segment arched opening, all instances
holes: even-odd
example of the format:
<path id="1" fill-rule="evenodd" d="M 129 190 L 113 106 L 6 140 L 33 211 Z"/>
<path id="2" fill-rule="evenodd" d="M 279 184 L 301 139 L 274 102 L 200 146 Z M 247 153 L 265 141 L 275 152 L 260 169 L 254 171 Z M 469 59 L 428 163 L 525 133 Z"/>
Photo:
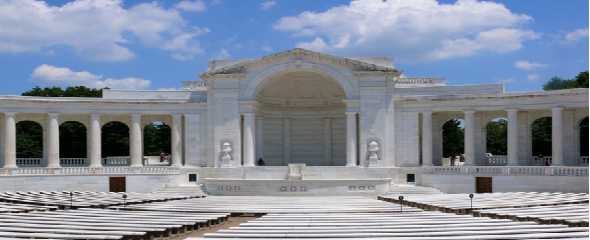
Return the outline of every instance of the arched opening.
<path id="1" fill-rule="evenodd" d="M 87 157 L 87 128 L 82 123 L 75 121 L 69 121 L 62 123 L 59 127 L 59 146 L 60 166 L 81 166 L 89 164 Z"/>
<path id="2" fill-rule="evenodd" d="M 129 128 L 126 124 L 116 121 L 115 121 L 104 124 L 102 127 L 101 141 L 102 147 L 102 156 L 103 160 L 102 164 L 107 166 L 112 165 L 130 165 L 130 150 L 129 146 L 130 142 L 129 137 Z"/>
<path id="3" fill-rule="evenodd" d="M 546 163 L 552 164 L 552 157 L 551 159 L 552 151 L 552 117 L 541 117 L 533 122 L 531 129 L 532 141 L 532 150 L 531 154 L 533 157 L 533 165 L 537 166 L 542 165 Z"/>
<path id="4" fill-rule="evenodd" d="M 168 156 L 171 154 L 171 129 L 169 125 L 159 121 L 149 123 L 144 127 L 143 131 L 144 141 L 143 152 L 144 156 L 147 160 L 147 165 L 167 165 L 171 162 Z"/>
<path id="5" fill-rule="evenodd" d="M 579 127 L 580 131 L 579 135 L 580 139 L 580 159 L 579 164 L 583 166 L 588 166 L 589 162 L 589 119 L 590 118 L 586 117 L 580 123 Z"/>
<path id="6" fill-rule="evenodd" d="M 262 117 L 262 136 L 262 150 L 263 154 L 258 156 L 263 158 L 266 166 L 284 166 L 290 163 L 304 163 L 309 166 L 346 166 L 346 117 L 345 113 L 346 107 L 342 100 L 347 98 L 345 92 L 341 85 L 331 76 L 319 72 L 305 71 L 287 71 L 272 75 L 259 84 L 254 93 L 253 99 L 258 103 L 258 107 L 254 110 L 256 115 Z"/>
<path id="7" fill-rule="evenodd" d="M 507 161 L 507 121 L 505 118 L 497 118 L 492 120 L 486 124 L 486 165 L 491 166 L 495 166 L 506 165 Z"/>
<path id="8" fill-rule="evenodd" d="M 38 167 L 44 165 L 43 156 L 43 130 L 42 126 L 38 123 L 33 121 L 21 121 L 16 124 L 16 154 L 17 160 L 16 164 L 20 167 Z"/>
<path id="9" fill-rule="evenodd" d="M 465 161 L 464 154 L 464 119 L 450 119 L 443 124 L 442 129 L 442 137 L 443 143 L 442 147 L 443 159 L 443 165 L 452 165 L 456 166 L 463 165 Z"/>

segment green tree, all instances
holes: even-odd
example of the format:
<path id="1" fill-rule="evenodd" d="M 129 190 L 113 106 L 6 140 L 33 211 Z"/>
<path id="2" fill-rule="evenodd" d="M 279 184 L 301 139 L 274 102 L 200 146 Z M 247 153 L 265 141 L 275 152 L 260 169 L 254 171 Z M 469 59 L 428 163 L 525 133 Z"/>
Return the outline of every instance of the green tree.
<path id="1" fill-rule="evenodd" d="M 87 158 L 87 129 L 82 123 L 73 121 L 69 121 L 64 123 L 59 126 L 59 138 L 60 158 Z"/>
<path id="2" fill-rule="evenodd" d="M 574 78 L 575 82 L 576 80 L 577 88 L 589 88 L 589 71 L 587 70 L 583 72 L 581 72 Z"/>
<path id="3" fill-rule="evenodd" d="M 36 122 L 32 121 L 21 121 L 16 124 L 16 139 L 17 137 L 16 152 L 17 158 L 43 158 L 43 130 L 40 124 Z"/>
<path id="4" fill-rule="evenodd" d="M 130 149 L 129 148 L 129 129 L 127 125 L 123 123 L 117 121 L 106 123 L 102 128 L 102 157 L 121 156 L 129 156 Z"/>
<path id="5" fill-rule="evenodd" d="M 164 123 L 148 123 L 144 128 L 144 156 L 158 156 L 162 153 L 167 154 L 171 153 L 171 130 L 170 126 Z"/>
<path id="6" fill-rule="evenodd" d="M 507 155 L 507 122 L 505 119 L 501 119 L 497 121 L 490 121 L 486 126 L 486 145 L 487 153 L 490 153 L 494 155 Z"/>
<path id="7" fill-rule="evenodd" d="M 589 118 L 587 117 L 581 121 L 580 126 L 580 156 L 589 156 Z"/>
<path id="8" fill-rule="evenodd" d="M 443 132 L 443 157 L 447 158 L 456 153 L 464 153 L 464 129 L 458 126 L 462 123 L 457 119 L 453 119 L 444 123 L 443 128 L 442 126 Z"/>
<path id="9" fill-rule="evenodd" d="M 88 88 L 84 86 L 69 86 L 64 90 L 59 87 L 49 87 L 41 88 L 38 86 L 26 92 L 22 93 L 22 96 L 30 96 L 53 97 L 81 97 L 102 98 L 102 89 Z"/>
<path id="10" fill-rule="evenodd" d="M 536 156 L 542 154 L 545 156 L 552 156 L 552 117 L 543 117 L 534 121 L 532 127 L 532 156 Z"/>
<path id="11" fill-rule="evenodd" d="M 543 85 L 543 90 L 547 91 L 548 90 L 570 89 L 573 88 L 587 88 L 589 87 L 588 83 L 589 73 L 587 69 L 586 71 L 582 72 L 581 72 L 573 79 L 563 79 L 559 77 L 555 76 L 548 81 L 548 82 Z"/>

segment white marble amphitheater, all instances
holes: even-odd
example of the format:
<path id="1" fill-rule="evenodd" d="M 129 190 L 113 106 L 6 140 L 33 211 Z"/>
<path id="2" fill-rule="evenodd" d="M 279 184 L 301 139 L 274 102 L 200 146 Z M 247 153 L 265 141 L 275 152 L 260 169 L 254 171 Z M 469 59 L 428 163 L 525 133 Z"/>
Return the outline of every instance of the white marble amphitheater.
<path id="1" fill-rule="evenodd" d="M 345 58 L 301 49 L 293 49 L 255 59 L 210 61 L 207 71 L 199 74 L 203 81 L 184 81 L 182 91 L 158 91 L 104 90 L 102 98 L 59 98 L 0 96 L 0 186 L 0 239 L 112 239 L 135 240 L 170 239 L 288 239 L 292 238 L 321 239 L 363 238 L 370 239 L 588 239 L 589 197 L 588 156 L 581 156 L 580 124 L 589 114 L 589 90 L 585 89 L 505 93 L 503 84 L 447 86 L 443 77 L 401 78 L 402 70 L 393 69 L 392 58 L 380 57 Z M 442 157 L 442 125 L 450 119 L 464 119 L 465 162 L 459 166 L 450 166 Z M 143 156 L 144 126 L 155 121 L 171 126 L 171 159 L 162 164 L 156 156 Z M 60 125 L 71 120 L 83 124 L 87 130 L 87 158 L 60 158 Z M 22 121 L 36 121 L 43 129 L 43 158 L 17 158 L 17 124 Z M 129 126 L 129 156 L 103 156 L 102 125 L 117 121 Z M 552 117 L 552 155 L 544 157 L 552 166 L 544 166 L 532 152 L 532 123 L 541 117 Z M 487 156 L 486 151 L 486 124 L 496 118 L 506 118 L 508 125 L 507 156 Z M 258 159 L 264 159 L 264 166 L 258 165 Z"/>

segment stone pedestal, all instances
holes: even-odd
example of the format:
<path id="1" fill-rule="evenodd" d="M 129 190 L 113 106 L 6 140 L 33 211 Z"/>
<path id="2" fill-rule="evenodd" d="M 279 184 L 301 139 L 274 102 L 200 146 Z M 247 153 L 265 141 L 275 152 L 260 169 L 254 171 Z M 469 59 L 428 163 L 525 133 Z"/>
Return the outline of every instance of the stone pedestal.
<path id="1" fill-rule="evenodd" d="M 374 141 L 372 141 L 369 145 L 368 151 L 370 152 L 369 161 L 369 167 L 379 167 L 379 158 L 377 152 L 380 148 L 378 147 L 378 143 Z"/>
<path id="2" fill-rule="evenodd" d="M 288 164 L 289 170 L 287 177 L 288 180 L 303 180 L 303 176 L 305 169 L 306 164 Z"/>

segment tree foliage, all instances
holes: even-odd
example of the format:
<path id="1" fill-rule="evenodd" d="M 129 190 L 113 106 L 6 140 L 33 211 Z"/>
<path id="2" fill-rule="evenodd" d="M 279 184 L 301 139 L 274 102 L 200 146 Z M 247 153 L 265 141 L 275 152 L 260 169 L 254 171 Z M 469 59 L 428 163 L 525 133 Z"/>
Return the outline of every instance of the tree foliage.
<path id="1" fill-rule="evenodd" d="M 548 81 L 548 82 L 543 85 L 543 90 L 557 90 L 561 89 L 582 88 L 588 88 L 589 86 L 589 71 L 587 70 L 583 72 L 580 72 L 577 76 L 572 79 L 563 79 L 559 77 L 555 76 Z"/>
<path id="2" fill-rule="evenodd" d="M 39 123 L 32 121 L 21 121 L 16 124 L 16 136 L 17 140 L 16 149 L 16 158 L 43 158 L 43 131 L 42 127 Z"/>
<path id="3" fill-rule="evenodd" d="M 534 121 L 532 127 L 532 156 L 537 156 L 542 153 L 545 156 L 552 156 L 552 117 L 543 117 Z"/>
<path id="4" fill-rule="evenodd" d="M 587 117 L 581 121 L 580 126 L 580 156 L 589 156 L 589 118 Z"/>
<path id="5" fill-rule="evenodd" d="M 64 123 L 59 126 L 59 139 L 60 158 L 87 158 L 87 130 L 85 126 L 79 122 L 69 121 Z"/>
<path id="6" fill-rule="evenodd" d="M 497 121 L 490 121 L 486 126 L 486 145 L 487 153 L 490 153 L 494 155 L 507 155 L 507 122 L 505 119 L 501 119 Z"/>
<path id="7" fill-rule="evenodd" d="M 30 96 L 53 97 L 81 97 L 102 98 L 102 89 L 88 88 L 84 86 L 69 86 L 64 90 L 59 87 L 49 87 L 41 88 L 38 86 L 26 92 L 22 93 L 22 96 Z"/>
<path id="8" fill-rule="evenodd" d="M 102 137 L 102 157 L 125 156 L 130 156 L 129 139 L 129 129 L 127 125 L 121 122 L 113 121 L 115 122 L 110 122 L 103 125 L 101 137 Z"/>
<path id="9" fill-rule="evenodd" d="M 458 126 L 462 123 L 457 119 L 453 119 L 444 123 L 443 128 L 442 126 L 443 132 L 443 157 L 447 158 L 456 153 L 464 153 L 464 129 Z"/>
<path id="10" fill-rule="evenodd" d="M 144 156 L 158 156 L 162 153 L 167 154 L 171 153 L 171 130 L 170 126 L 164 123 L 157 123 L 159 124 L 152 123 L 148 123 L 144 128 Z"/>

